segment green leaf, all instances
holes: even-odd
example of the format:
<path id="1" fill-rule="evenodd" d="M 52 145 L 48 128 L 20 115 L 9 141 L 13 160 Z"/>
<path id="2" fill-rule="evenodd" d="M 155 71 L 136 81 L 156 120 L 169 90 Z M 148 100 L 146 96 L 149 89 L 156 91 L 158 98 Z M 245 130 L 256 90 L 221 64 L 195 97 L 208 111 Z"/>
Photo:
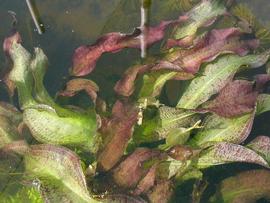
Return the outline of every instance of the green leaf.
<path id="1" fill-rule="evenodd" d="M 90 112 L 89 114 L 72 114 L 68 116 L 62 116 L 58 115 L 54 109 L 49 106 L 43 105 L 36 105 L 31 108 L 27 108 L 23 113 L 23 120 L 30 130 L 32 134 L 39 142 L 52 144 L 63 145 L 71 145 L 80 146 L 84 148 L 84 150 L 94 152 L 97 150 L 96 135 L 96 130 L 97 126 L 96 121 L 96 116 L 94 112 Z"/>
<path id="2" fill-rule="evenodd" d="M 246 171 L 239 174 L 235 176 L 227 178 L 221 182 L 216 193 L 210 200 L 211 203 L 217 203 L 221 202 L 228 203 L 234 202 L 241 203 L 248 203 L 257 202 L 257 200 L 264 198 L 270 201 L 270 172 L 267 170 L 252 170 L 250 171 Z"/>
<path id="3" fill-rule="evenodd" d="M 217 0 L 204 0 L 192 9 L 187 13 L 188 19 L 184 24 L 180 24 L 174 32 L 174 38 L 177 39 L 182 39 L 186 37 L 195 35 L 198 29 L 199 28 L 205 25 L 209 24 L 213 21 L 219 16 L 223 15 L 226 13 L 226 9 L 224 4 L 223 1 Z"/>
<path id="4" fill-rule="evenodd" d="M 160 177 L 163 179 L 169 179 L 173 177 L 177 174 L 183 174 L 186 170 L 190 164 L 191 162 L 189 161 L 185 162 L 173 159 L 169 157 L 167 160 L 163 161 L 158 165 L 157 169 L 158 177 Z"/>
<path id="5" fill-rule="evenodd" d="M 153 71 L 143 76 L 143 85 L 140 91 L 139 96 L 140 100 L 142 100 L 146 98 L 149 99 L 155 98 L 155 97 L 159 96 L 166 82 L 173 79 L 182 80 L 188 80 L 193 78 L 194 77 L 192 74 L 184 72 L 176 72 L 165 70 L 161 70 L 159 71 Z"/>
<path id="6" fill-rule="evenodd" d="M 34 96 L 35 100 L 39 103 L 48 105 L 55 109 L 58 114 L 62 116 L 66 116 L 72 114 L 72 111 L 71 111 L 67 109 L 63 108 L 57 104 L 55 102 L 49 94 L 44 86 L 43 82 L 46 71 L 48 67 L 48 58 L 40 48 L 35 48 L 35 53 L 34 57 L 31 62 L 30 67 L 29 65 L 32 75 L 34 79 L 34 87 L 32 91 L 32 93 Z"/>
<path id="7" fill-rule="evenodd" d="M 265 112 L 270 111 L 270 95 L 268 94 L 260 94 L 257 99 L 256 114 L 257 115 L 261 114 Z"/>
<path id="8" fill-rule="evenodd" d="M 159 135 L 159 137 L 166 138 L 171 130 L 175 130 L 175 129 L 192 127 L 199 120 L 196 112 L 190 111 L 189 110 L 172 108 L 172 107 L 163 106 L 159 108 L 159 115 L 161 123 L 160 124 L 159 128 L 156 130 Z"/>
<path id="9" fill-rule="evenodd" d="M 188 168 L 190 169 L 186 171 L 186 173 L 178 175 L 176 175 L 175 180 L 177 185 L 180 185 L 186 181 L 192 179 L 196 179 L 201 180 L 203 177 L 203 173 L 199 170 L 195 168 Z"/>
<path id="10" fill-rule="evenodd" d="M 47 69 L 48 67 L 48 58 L 40 48 L 35 48 L 35 55 L 33 60 L 32 60 L 30 68 L 35 82 L 34 83 L 34 91 L 36 100 L 41 103 L 49 105 L 54 106 L 56 105 L 52 98 L 51 98 L 49 94 L 45 88 L 43 84 L 43 80 Z"/>
<path id="11" fill-rule="evenodd" d="M 161 106 L 158 110 L 154 110 L 150 113 L 151 110 L 147 109 L 144 116 L 142 125 L 137 127 L 135 130 L 133 138 L 136 143 L 151 142 L 158 141 L 168 137 L 169 134 L 171 138 L 175 133 L 179 134 L 177 139 L 181 139 L 181 137 L 185 134 L 181 134 L 185 128 L 189 128 L 196 124 L 199 119 L 197 113 L 188 110 L 180 109 L 172 108 L 174 107 Z"/>
<path id="12" fill-rule="evenodd" d="M 209 99 L 213 95 L 219 92 L 233 77 L 240 67 L 244 65 L 248 65 L 254 68 L 259 67 L 266 63 L 270 54 L 269 50 L 263 53 L 258 55 L 249 55 L 242 57 L 234 55 L 228 55 L 220 57 L 215 63 L 209 64 L 207 65 L 201 75 L 192 80 L 192 81 L 180 99 L 177 105 L 178 108 L 194 109 Z"/>
<path id="13" fill-rule="evenodd" d="M 10 51 L 10 56 L 12 59 L 13 63 L 13 67 L 9 75 L 9 79 L 13 82 L 14 82 L 18 90 L 19 100 L 20 106 L 22 109 L 32 105 L 36 103 L 34 100 L 32 96 L 33 82 L 33 78 L 30 71 L 30 64 L 31 56 L 29 52 L 20 45 L 22 44 L 14 43 L 13 43 L 11 48 Z"/>
<path id="14" fill-rule="evenodd" d="M 158 110 L 155 108 L 148 108 L 143 111 L 143 117 L 142 124 L 140 125 L 135 126 L 134 132 L 132 138 L 135 144 L 146 143 L 154 142 L 155 141 L 159 140 L 158 134 L 154 131 L 160 126 L 160 120 Z"/>
<path id="15" fill-rule="evenodd" d="M 247 147 L 255 151 L 259 154 L 270 164 L 270 137 L 266 136 L 258 136 L 247 145 Z"/>
<path id="16" fill-rule="evenodd" d="M 252 28 L 255 35 L 258 40 L 259 38 L 261 46 L 265 46 L 269 47 L 270 37 L 270 33 L 269 28 L 265 26 L 260 22 L 256 19 L 256 17 L 248 7 L 247 5 L 243 4 L 237 4 L 232 10 L 232 14 L 236 16 L 243 22 L 240 23 L 246 23 L 246 26 L 248 26 Z"/>
<path id="17" fill-rule="evenodd" d="M 39 181 L 41 191 L 45 199 L 47 199 L 51 202 L 95 202 L 95 200 L 91 199 L 88 192 L 84 175 L 81 166 L 79 158 L 71 151 L 65 148 L 51 145 L 44 144 L 42 145 L 34 145 L 29 148 L 24 157 L 26 171 L 29 177 Z"/>
<path id="18" fill-rule="evenodd" d="M 12 142 L 12 141 L 20 139 L 20 137 L 17 130 L 16 126 L 14 126 L 12 122 L 7 118 L 3 116 L 0 116 L 0 148 L 4 146 L 4 145 Z"/>
<path id="19" fill-rule="evenodd" d="M 148 74 L 145 74 L 143 77 L 143 85 L 141 89 L 139 94 L 139 98 L 151 98 L 155 97 L 159 95 L 162 89 L 166 82 L 174 77 L 177 73 L 175 72 L 168 72 L 161 71 L 157 72 L 153 72 Z"/>
<path id="20" fill-rule="evenodd" d="M 250 133 L 253 123 L 254 117 L 254 113 L 250 113 L 237 117 L 231 118 L 227 118 L 221 117 L 215 114 L 208 116 L 202 125 L 203 125 L 203 127 L 188 143 L 194 146 L 199 146 L 201 147 L 206 146 L 209 144 L 220 142 L 229 142 L 238 144 L 244 141 Z"/>
<path id="21" fill-rule="evenodd" d="M 0 198 L 2 203 L 42 203 L 44 202 L 40 194 L 37 190 L 36 188 L 32 187 L 22 187 L 19 191 L 12 195 L 10 195 L 2 193 L 0 194 Z"/>
<path id="22" fill-rule="evenodd" d="M 165 144 L 160 146 L 161 149 L 164 150 L 168 149 L 176 145 L 181 145 L 186 143 L 190 136 L 192 130 L 200 127 L 199 125 L 201 121 L 199 119 L 199 121 L 195 123 L 192 127 L 188 128 L 176 128 L 171 130 L 168 134 L 166 139 L 166 143 Z"/>
<path id="23" fill-rule="evenodd" d="M 197 167 L 200 168 L 206 168 L 211 166 L 229 163 L 236 162 L 243 162 L 256 164 L 269 168 L 269 166 L 267 162 L 259 155 L 254 151 L 243 146 L 230 143 L 222 142 L 219 143 L 207 149 L 201 153 L 197 163 Z"/>

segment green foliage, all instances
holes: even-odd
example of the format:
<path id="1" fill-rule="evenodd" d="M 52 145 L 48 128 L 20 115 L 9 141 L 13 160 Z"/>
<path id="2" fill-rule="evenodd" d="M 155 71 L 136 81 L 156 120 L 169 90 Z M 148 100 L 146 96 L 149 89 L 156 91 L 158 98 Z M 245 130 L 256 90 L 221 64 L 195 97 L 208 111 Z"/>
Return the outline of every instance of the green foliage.
<path id="1" fill-rule="evenodd" d="M 139 94 L 139 98 L 143 99 L 146 98 L 152 98 L 157 96 L 160 95 L 162 89 L 166 82 L 174 77 L 177 74 L 174 72 L 170 72 L 158 71 L 160 72 L 155 72 L 143 75 L 143 85 L 141 89 Z"/>
<path id="2" fill-rule="evenodd" d="M 235 176 L 226 179 L 222 181 L 217 189 L 216 193 L 210 200 L 211 203 L 217 203 L 222 202 L 226 203 L 233 202 L 255 202 L 260 199 L 264 198 L 266 200 L 270 200 L 270 172 L 267 170 L 254 170 L 243 172 Z"/>
<path id="3" fill-rule="evenodd" d="M 6 195 L 2 193 L 0 196 L 1 202 L 4 203 L 43 203 L 44 201 L 39 192 L 36 188 L 32 187 L 22 187 L 22 189 L 21 189 L 14 194 L 12 195 Z"/>
<path id="4" fill-rule="evenodd" d="M 23 119 L 35 138 L 39 141 L 45 143 L 50 143 L 62 145 L 79 146 L 83 147 L 84 150 L 89 151 L 95 152 L 95 136 L 96 128 L 95 115 L 91 114 L 80 114 L 76 116 L 70 116 L 62 117 L 58 114 L 49 106 L 37 106 L 32 107 L 25 110 L 23 114 Z"/>
<path id="5" fill-rule="evenodd" d="M 172 21 L 173 29 L 172 41 L 183 42 L 179 47 L 164 51 L 162 59 L 151 60 L 150 67 L 136 67 L 126 74 L 133 77 L 127 79 L 127 83 L 132 79 L 131 90 L 138 73 L 143 75 L 143 84 L 134 95 L 119 98 L 112 108 L 99 98 L 97 85 L 90 80 L 82 79 L 73 79 L 73 83 L 64 92 L 71 96 L 84 89 L 93 100 L 93 108 L 86 110 L 76 107 L 64 108 L 55 102 L 44 87 L 43 80 L 47 69 L 48 59 L 41 49 L 36 48 L 33 56 L 17 41 L 4 42 L 4 47 L 14 65 L 7 79 L 15 83 L 18 93 L 21 112 L 4 103 L 0 103 L 0 156 L 19 154 L 23 159 L 23 178 L 35 184 L 36 188 L 23 187 L 11 196 L 7 194 L 0 194 L 1 202 L 53 202 L 144 202 L 139 196 L 146 197 L 149 201 L 167 202 L 171 197 L 174 185 L 181 187 L 184 183 L 195 180 L 204 180 L 204 172 L 208 167 L 236 162 L 242 162 L 258 165 L 270 169 L 270 138 L 266 136 L 258 136 L 247 144 L 242 145 L 251 133 L 254 117 L 270 110 L 270 95 L 264 92 L 264 87 L 270 79 L 269 73 L 256 78 L 256 83 L 248 82 L 251 88 L 233 86 L 230 94 L 221 90 L 234 80 L 236 74 L 244 68 L 249 69 L 262 67 L 269 60 L 270 50 L 261 52 L 255 39 L 246 44 L 242 38 L 251 32 L 233 27 L 212 30 L 216 19 L 227 14 L 226 1 L 216 0 L 203 0 L 195 6 L 196 0 L 176 0 L 172 1 L 162 1 L 162 5 L 177 5 L 176 9 L 187 12 L 177 20 Z M 212 202 L 228 202 L 240 200 L 256 200 L 260 198 L 269 198 L 269 171 L 259 171 L 247 172 L 223 181 L 215 194 L 211 199 Z M 270 32 L 261 25 L 247 8 L 241 4 L 233 8 L 232 13 L 240 19 L 239 26 L 243 28 L 248 24 L 254 29 L 254 33 L 263 45 L 270 45 Z M 190 80 L 176 106 L 166 106 L 166 101 L 162 104 L 162 89 L 168 80 Z M 222 91 L 226 97 L 234 99 L 218 100 L 220 108 L 228 113 L 221 115 L 216 111 L 211 111 L 206 108 Z M 199 202 L 207 185 L 194 185 L 193 200 Z M 23 136 L 23 127 L 22 123 L 27 126 L 37 144 L 27 143 Z M 234 36 L 233 40 L 220 43 L 217 35 Z M 110 45 L 116 42 L 99 40 L 100 47 L 106 46 L 110 51 Z M 198 34 L 198 29 L 212 25 L 210 35 L 204 30 L 203 34 Z M 154 2 L 150 1 L 142 1 L 144 7 L 151 8 Z M 139 35 L 126 35 L 128 39 L 133 38 L 138 41 Z M 118 19 L 125 12 L 113 12 Z M 138 2 L 132 1 L 132 9 L 137 9 Z M 125 8 L 127 2 L 120 2 L 119 9 Z M 215 46 L 229 46 L 225 51 L 219 47 L 212 51 Z M 240 105 L 241 109 L 240 115 L 234 112 Z M 230 19 L 229 25 L 235 24 L 235 19 Z M 120 89 L 123 84 L 130 88 L 125 82 L 119 83 Z M 178 95 L 180 89 L 172 89 Z M 88 45 L 89 50 L 97 45 Z M 209 57 L 204 56 L 204 52 L 210 53 Z M 198 70 L 189 67 L 198 65 Z M 92 62 L 89 56 L 85 60 Z M 188 62 L 185 69 L 185 58 Z M 241 90 L 246 91 L 242 96 Z M 255 176 L 249 179 L 250 174 Z M 256 182 L 255 177 L 261 181 Z M 11 174 L 9 170 L 5 174 Z M 121 184 L 121 180 L 126 184 Z"/>
<path id="6" fill-rule="evenodd" d="M 232 13 L 246 23 L 253 29 L 256 36 L 260 41 L 262 45 L 268 47 L 270 42 L 270 32 L 269 28 L 265 26 L 256 19 L 256 18 L 250 9 L 244 4 L 238 4 L 232 9 Z"/>
<path id="7" fill-rule="evenodd" d="M 192 36 L 196 34 L 198 29 L 203 26 L 208 24 L 216 18 L 220 16 L 225 14 L 226 10 L 224 3 L 224 1 L 216 0 L 209 0 L 205 1 L 202 1 L 191 10 L 190 10 L 188 14 L 189 18 L 184 24 L 184 26 L 182 25 L 176 28 L 172 36 L 176 39 L 183 39 L 183 38 Z M 185 2 L 187 1 L 183 1 L 181 2 Z"/>
<path id="8" fill-rule="evenodd" d="M 194 146 L 203 147 L 210 145 L 214 143 L 223 142 L 240 143 L 246 139 L 250 132 L 254 117 L 254 113 L 248 113 L 250 114 L 246 114 L 239 117 L 231 118 L 224 118 L 214 114 L 209 116 L 205 119 L 203 125 L 202 123 L 203 128 L 199 130 L 197 134 L 189 141 L 189 145 L 190 144 Z"/>
<path id="9" fill-rule="evenodd" d="M 219 92 L 231 79 L 241 67 L 245 65 L 249 66 L 253 68 L 259 67 L 267 61 L 269 57 L 269 50 L 263 53 L 258 55 L 249 55 L 242 57 L 235 55 L 229 55 L 223 56 L 217 59 L 217 61 L 211 64 L 206 65 L 201 75 L 192 80 L 190 84 L 184 92 L 183 96 L 180 99 L 177 105 L 178 108 L 184 108 L 191 109 L 196 108 L 209 99 L 213 95 Z"/>

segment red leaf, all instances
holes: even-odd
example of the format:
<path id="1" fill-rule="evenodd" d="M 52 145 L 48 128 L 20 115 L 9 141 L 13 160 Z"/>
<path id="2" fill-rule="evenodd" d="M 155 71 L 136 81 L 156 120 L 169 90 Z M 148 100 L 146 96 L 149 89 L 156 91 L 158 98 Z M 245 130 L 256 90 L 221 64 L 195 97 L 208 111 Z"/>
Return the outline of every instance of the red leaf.
<path id="1" fill-rule="evenodd" d="M 258 94 L 258 92 L 254 90 L 252 82 L 243 80 L 235 80 L 223 88 L 218 96 L 213 100 L 206 105 L 204 109 L 214 112 L 219 115 L 225 117 L 232 117 L 236 116 L 253 111 L 255 106 Z"/>
<path id="2" fill-rule="evenodd" d="M 249 51 L 258 47 L 259 41 L 255 39 L 242 40 L 244 33 L 237 28 L 227 28 L 225 29 L 213 30 L 205 37 L 200 40 L 193 48 L 189 49 L 184 49 L 176 50 L 162 60 L 154 67 L 151 69 L 154 70 L 167 69 L 175 71 L 184 71 L 195 74 L 199 69 L 202 63 L 211 61 L 221 54 L 228 53 L 235 53 L 241 56 L 246 55 Z"/>
<path id="3" fill-rule="evenodd" d="M 112 117 L 107 119 L 106 118 L 102 120 L 102 128 L 99 130 L 104 140 L 103 141 L 104 145 L 103 149 L 99 152 L 97 161 L 98 163 L 98 167 L 100 170 L 107 171 L 111 169 L 120 159 L 123 155 L 128 143 L 128 142 L 132 135 L 133 129 L 132 129 L 135 124 L 137 120 L 138 110 L 137 108 L 129 104 L 125 104 L 119 101 L 117 101 L 114 106 L 112 113 Z"/>
<path id="4" fill-rule="evenodd" d="M 5 38 L 3 45 L 3 49 L 6 54 L 9 55 L 10 49 L 13 43 L 20 43 L 22 42 L 20 34 L 17 32 L 14 33 L 9 36 L 10 37 Z"/>
<path id="5" fill-rule="evenodd" d="M 114 180 L 119 186 L 127 188 L 134 187 L 144 175 L 146 175 L 149 170 L 149 168 L 145 168 L 143 165 L 144 162 L 151 159 L 158 157 L 160 154 L 160 152 L 156 150 L 153 150 L 145 148 L 138 148 L 129 156 L 122 162 L 120 164 L 113 172 L 113 176 Z"/>
<path id="6" fill-rule="evenodd" d="M 137 29 L 131 34 L 125 34 L 117 32 L 114 32 L 106 34 L 100 38 L 93 45 L 83 46 L 76 49 L 73 58 L 73 67 L 72 74 L 76 76 L 83 76 L 88 74 L 93 71 L 96 65 L 97 60 L 101 57 L 102 54 L 106 52 L 110 52 L 114 53 L 119 51 L 125 48 L 140 48 L 140 43 L 141 30 Z M 178 22 L 181 20 L 177 20 L 173 21 L 163 21 L 158 25 L 154 27 L 150 27 L 145 30 L 146 36 L 146 47 L 148 47 L 154 43 L 163 39 L 165 32 L 166 28 L 170 25 Z"/>
<path id="7" fill-rule="evenodd" d="M 20 32 L 13 32 L 10 36 L 6 37 L 3 43 L 3 50 L 7 57 L 10 57 L 10 50 L 13 43 L 21 43 L 22 41 L 21 37 L 19 33 Z M 11 81 L 8 76 L 9 76 L 10 68 L 7 68 L 7 69 L 2 72 L 4 73 L 1 73 L 1 80 L 3 77 L 3 80 L 7 88 L 8 94 L 12 97 L 14 95 L 15 87 L 16 89 L 14 82 Z"/>
<path id="8" fill-rule="evenodd" d="M 168 154 L 171 157 L 176 160 L 183 161 L 183 162 L 186 161 L 191 158 L 195 153 L 196 155 L 196 152 L 190 147 L 181 145 L 177 145 L 169 149 Z"/>
<path id="9" fill-rule="evenodd" d="M 121 80 L 118 81 L 115 86 L 114 89 L 117 94 L 128 97 L 129 96 L 133 93 L 135 84 L 134 83 L 138 75 L 141 74 L 145 73 L 146 71 L 150 70 L 153 65 L 149 64 L 150 65 L 140 65 L 134 66 L 128 69 L 124 74 Z"/>
<path id="10" fill-rule="evenodd" d="M 154 186 L 156 177 L 157 165 L 158 164 L 154 164 L 143 178 L 144 179 L 141 179 L 136 188 L 134 192 L 132 192 L 136 195 L 139 195 L 143 193 L 143 194 L 147 192 L 150 188 Z"/>
<path id="11" fill-rule="evenodd" d="M 263 90 L 264 87 L 267 82 L 270 81 L 270 75 L 266 74 L 259 74 L 255 76 L 256 86 L 256 90 L 259 91 Z"/>
<path id="12" fill-rule="evenodd" d="M 59 95 L 67 97 L 71 97 L 83 90 L 84 90 L 93 101 L 95 104 L 97 97 L 97 93 L 99 90 L 98 86 L 92 81 L 90 80 L 79 78 L 75 79 L 73 79 L 67 82 L 66 87 L 66 89 L 60 92 L 59 91 Z"/>
<path id="13" fill-rule="evenodd" d="M 225 117 L 233 117 L 237 116 L 253 111 L 255 107 L 259 93 L 263 88 L 266 83 L 270 80 L 270 76 L 266 74 L 260 74 L 256 76 L 256 85 L 254 89 L 254 83 L 249 81 L 243 80 L 236 80 L 229 83 L 221 90 L 219 94 L 215 99 L 204 105 L 203 109 L 198 109 L 203 111 L 203 110 L 214 112 L 219 115 Z"/>
<path id="14" fill-rule="evenodd" d="M 255 151 L 263 156 L 268 163 L 270 163 L 270 137 L 266 136 L 258 136 L 247 145 L 247 147 L 248 147 Z"/>

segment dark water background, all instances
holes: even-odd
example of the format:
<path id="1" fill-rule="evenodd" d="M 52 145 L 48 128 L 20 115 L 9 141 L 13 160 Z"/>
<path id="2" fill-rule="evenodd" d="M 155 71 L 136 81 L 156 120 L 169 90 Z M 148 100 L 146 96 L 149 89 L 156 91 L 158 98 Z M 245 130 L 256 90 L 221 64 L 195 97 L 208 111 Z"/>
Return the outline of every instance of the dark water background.
<path id="1" fill-rule="evenodd" d="M 140 24 L 140 0 L 71 0 L 58 0 L 54 1 L 44 0 L 36 0 L 35 2 L 46 30 L 44 34 L 39 35 L 36 30 L 24 0 L 0 0 L 0 43 L 2 44 L 3 40 L 10 30 L 12 19 L 8 13 L 9 9 L 17 14 L 18 24 L 18 29 L 22 36 L 25 46 L 28 50 L 32 51 L 35 46 L 41 47 L 49 58 L 50 64 L 45 80 L 45 84 L 49 91 L 52 95 L 63 86 L 63 78 L 68 76 L 68 72 L 71 65 L 71 59 L 74 49 L 83 44 L 92 44 L 102 34 L 113 31 L 130 32 Z M 110 98 L 113 94 L 112 88 L 114 83 L 118 80 L 125 69 L 139 60 L 140 54 L 138 50 L 127 49 L 119 53 L 111 55 L 106 53 L 98 63 L 96 69 L 89 77 L 95 81 L 100 85 L 103 96 Z M 160 20 L 176 18 L 179 16 L 179 7 L 176 0 L 153 0 L 150 20 L 151 24 L 157 24 Z M 270 5 L 268 0 L 242 0 L 238 2 L 246 2 L 262 22 L 268 23 L 270 19 L 269 11 Z M 0 70 L 5 68 L 5 60 L 2 50 L 0 53 Z M 5 97 L 1 88 L 1 98 Z"/>
<path id="2" fill-rule="evenodd" d="M 24 45 L 27 49 L 32 51 L 35 46 L 41 47 L 49 58 L 50 64 L 45 80 L 45 85 L 51 95 L 54 95 L 58 90 L 62 88 L 71 66 L 71 59 L 74 49 L 83 44 L 91 44 L 103 33 L 114 31 L 127 32 L 132 32 L 134 28 L 140 24 L 140 0 L 39 0 L 35 1 L 46 30 L 44 34 L 40 35 L 36 31 L 30 15 L 27 8 L 25 0 L 0 0 L 0 45 L 10 31 L 12 19 L 8 13 L 9 9 L 17 14 L 18 24 L 18 30 L 21 34 L 23 39 Z M 140 60 L 140 51 L 132 49 L 126 49 L 120 53 L 103 55 L 94 72 L 88 77 L 96 82 L 100 87 L 101 96 L 105 99 L 110 101 L 114 95 L 113 88 L 114 84 L 120 77 L 126 68 Z M 180 15 L 176 0 L 153 0 L 153 4 L 151 10 L 151 24 L 156 24 L 161 20 L 176 18 Z M 240 0 L 237 2 L 245 2 L 256 15 L 260 21 L 266 24 L 270 24 L 270 4 L 269 0 Z M 216 182 L 243 169 L 249 169 L 254 167 L 249 165 L 235 165 L 231 166 L 222 166 L 211 169 L 207 171 L 206 176 L 212 177 L 209 181 Z M 251 136 L 270 132 L 270 114 L 266 113 L 256 119 L 253 132 Z M 8 98 L 3 85 L 0 85 L 0 100 L 7 100 Z M 0 50 L 0 71 L 6 67 L 4 54 Z M 149 51 L 153 53 L 159 49 L 158 45 L 153 48 Z M 188 196 L 189 193 L 183 189 L 182 194 Z M 0 192 L 2 186 L 0 182 Z"/>

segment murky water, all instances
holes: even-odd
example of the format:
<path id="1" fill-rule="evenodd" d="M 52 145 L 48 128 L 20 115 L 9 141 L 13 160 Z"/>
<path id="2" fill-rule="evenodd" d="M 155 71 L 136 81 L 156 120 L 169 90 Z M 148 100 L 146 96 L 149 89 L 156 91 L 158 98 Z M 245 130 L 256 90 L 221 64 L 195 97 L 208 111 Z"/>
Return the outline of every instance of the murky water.
<path id="1" fill-rule="evenodd" d="M 51 95 L 54 95 L 58 90 L 62 88 L 71 66 L 71 59 L 74 49 L 83 44 L 88 44 L 92 43 L 103 33 L 114 31 L 128 32 L 132 32 L 135 27 L 140 25 L 140 0 L 59 0 L 55 1 L 49 0 L 36 0 L 35 2 L 45 28 L 45 33 L 41 35 L 38 34 L 27 8 L 25 1 L 19 0 L 0 0 L 0 43 L 2 44 L 4 38 L 9 32 L 11 27 L 12 19 L 7 11 L 12 11 L 17 14 L 18 24 L 18 29 L 22 36 L 25 47 L 32 51 L 35 46 L 41 47 L 49 58 L 50 64 L 45 80 L 45 85 L 48 89 Z M 114 96 L 113 87 L 114 83 L 118 80 L 125 69 L 140 60 L 140 54 L 139 50 L 127 49 L 121 52 L 111 55 L 106 53 L 98 63 L 96 70 L 88 77 L 95 81 L 100 87 L 101 96 L 106 100 L 110 100 Z M 179 10 L 177 4 L 177 0 L 153 0 L 151 12 L 151 24 L 155 24 L 161 20 L 175 18 L 179 15 Z M 270 14 L 269 16 L 270 5 L 269 0 L 238 0 L 249 5 L 249 6 L 263 23 L 270 24 Z M 265 114 L 264 117 L 259 117 L 255 123 L 256 133 L 254 130 L 253 134 L 259 134 L 270 131 L 269 123 L 265 122 L 265 118 L 269 118 L 269 114 Z M 5 58 L 3 52 L 0 50 L 0 69 L 5 68 Z M 7 95 L 3 87 L 0 84 L 0 100 L 7 100 Z M 150 52 L 154 53 L 159 47 L 158 45 L 152 48 Z M 5 187 L 0 179 L 0 192 Z M 219 168 L 216 170 L 223 170 Z"/>
<path id="2" fill-rule="evenodd" d="M 12 18 L 8 13 L 9 9 L 17 14 L 18 24 L 18 29 L 22 35 L 24 44 L 29 50 L 33 50 L 33 47 L 38 46 L 44 50 L 50 60 L 50 64 L 45 83 L 48 88 L 50 93 L 53 94 L 60 88 L 63 82 L 63 77 L 67 76 L 71 63 L 71 57 L 75 48 L 82 44 L 88 44 L 92 43 L 103 33 L 114 31 L 128 32 L 132 32 L 134 28 L 140 25 L 140 0 L 131 0 L 127 1 L 121 0 L 75 0 L 71 1 L 65 0 L 52 1 L 46 0 L 36 0 L 35 2 L 46 31 L 41 35 L 38 34 L 26 5 L 26 1 L 16 0 L 0 0 L 0 17 L 1 21 L 0 28 L 0 38 L 2 43 L 4 38 L 9 32 L 11 26 Z M 140 55 L 138 50 L 128 50 L 112 55 L 114 56 L 106 55 L 98 62 L 95 72 L 89 76 L 101 85 L 101 94 L 105 90 L 112 89 L 114 82 L 119 78 L 121 73 L 130 65 L 138 60 Z M 155 24 L 161 20 L 175 18 L 179 15 L 177 0 L 170 0 L 166 1 L 158 0 L 154 0 L 151 11 L 151 24 Z M 263 22 L 267 23 L 270 18 L 268 13 L 270 5 L 267 0 L 256 0 L 256 4 L 254 0 L 241 0 L 241 2 L 246 2 Z M 5 66 L 3 53 L 0 51 L 0 68 Z M 112 95 L 109 90 L 106 95 L 109 99 Z"/>

